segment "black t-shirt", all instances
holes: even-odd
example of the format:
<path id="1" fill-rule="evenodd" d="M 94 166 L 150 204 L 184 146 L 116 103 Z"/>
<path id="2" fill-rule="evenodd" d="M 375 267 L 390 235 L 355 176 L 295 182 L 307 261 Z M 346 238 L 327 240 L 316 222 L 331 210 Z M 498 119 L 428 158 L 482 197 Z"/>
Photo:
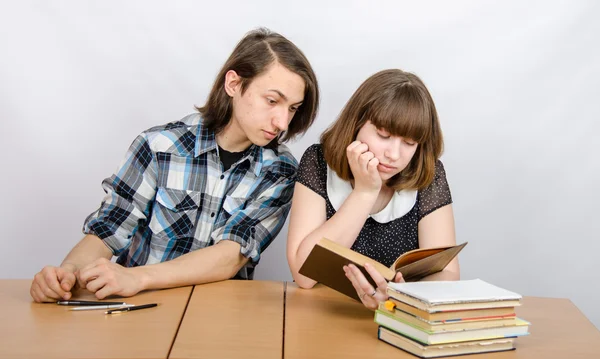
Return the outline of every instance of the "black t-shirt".
<path id="1" fill-rule="evenodd" d="M 403 216 L 386 223 L 380 223 L 369 217 L 351 248 L 355 251 L 367 256 L 387 266 L 391 266 L 400 255 L 410 250 L 418 249 L 418 223 L 423 217 L 439 208 L 452 203 L 451 193 L 447 181 L 443 165 L 439 159 L 436 163 L 434 180 L 426 189 L 418 191 L 416 202 L 413 208 Z M 297 173 L 297 182 L 301 183 L 325 199 L 327 219 L 331 218 L 336 212 L 328 197 L 327 190 L 327 165 L 324 158 L 321 144 L 315 144 L 308 148 L 302 157 Z"/>
<path id="2" fill-rule="evenodd" d="M 246 150 L 239 152 L 230 152 L 225 150 L 219 146 L 219 157 L 223 165 L 223 171 L 227 171 L 232 165 L 238 161 L 245 155 L 246 151 Z"/>

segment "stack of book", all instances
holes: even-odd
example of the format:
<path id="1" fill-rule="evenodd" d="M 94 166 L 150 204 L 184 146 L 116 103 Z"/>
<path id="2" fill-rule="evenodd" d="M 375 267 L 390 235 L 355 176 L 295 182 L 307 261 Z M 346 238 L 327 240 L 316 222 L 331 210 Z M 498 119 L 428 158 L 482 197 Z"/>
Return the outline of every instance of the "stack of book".
<path id="1" fill-rule="evenodd" d="M 431 281 L 403 283 L 389 283 L 387 292 L 390 297 L 388 301 L 381 303 L 375 314 L 375 321 L 379 326 L 378 338 L 383 341 L 423 358 L 431 358 L 467 354 L 514 350 L 516 337 L 528 334 L 529 323 L 515 316 L 515 307 L 520 305 L 522 297 L 518 294 L 477 279 L 473 280 L 435 282 Z"/>

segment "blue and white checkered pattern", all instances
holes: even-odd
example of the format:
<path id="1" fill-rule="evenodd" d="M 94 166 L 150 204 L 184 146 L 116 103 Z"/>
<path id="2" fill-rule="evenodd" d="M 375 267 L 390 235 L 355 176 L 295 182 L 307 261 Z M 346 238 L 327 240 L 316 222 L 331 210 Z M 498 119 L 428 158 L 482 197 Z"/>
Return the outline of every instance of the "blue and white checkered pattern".
<path id="1" fill-rule="evenodd" d="M 115 174 L 101 182 L 106 195 L 99 209 L 88 216 L 82 232 L 100 237 L 118 258 L 116 262 L 129 267 L 166 261 L 195 250 L 213 245 L 222 240 L 231 240 L 241 244 L 241 254 L 251 259 L 235 278 L 252 279 L 255 266 L 258 262 L 261 254 L 278 234 L 290 210 L 297 163 L 286 145 L 281 145 L 275 150 L 252 145 L 238 162 L 223 173 L 214 133 L 203 128 L 201 114 L 192 114 L 179 121 L 149 129 L 135 139 Z"/>

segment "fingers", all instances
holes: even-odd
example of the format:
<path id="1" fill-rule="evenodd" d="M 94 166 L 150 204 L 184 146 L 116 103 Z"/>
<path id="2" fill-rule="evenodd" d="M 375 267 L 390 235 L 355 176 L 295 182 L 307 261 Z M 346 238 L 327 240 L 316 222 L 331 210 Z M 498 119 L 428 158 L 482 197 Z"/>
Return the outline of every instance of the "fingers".
<path id="1" fill-rule="evenodd" d="M 395 277 L 393 281 L 397 283 L 402 283 L 406 281 L 404 279 L 401 272 L 397 272 Z"/>
<path id="2" fill-rule="evenodd" d="M 350 266 L 345 266 L 343 267 L 346 276 L 350 281 L 357 293 L 359 298 L 363 304 L 364 305 L 370 308 L 369 298 L 365 298 L 367 293 L 362 289 L 358 281 L 358 279 L 353 272 L 349 267 Z"/>
<path id="3" fill-rule="evenodd" d="M 34 301 L 39 303 L 48 302 L 52 302 L 56 300 L 49 297 L 45 295 L 45 294 L 38 284 L 38 283 L 34 281 L 30 289 L 30 294 L 34 300 Z"/>
<path id="4" fill-rule="evenodd" d="M 358 279 L 352 271 L 349 266 L 344 266 L 343 268 L 345 272 L 346 276 L 351 282 L 351 283 L 361 298 L 362 300 L 363 295 L 365 292 L 361 287 L 359 283 Z"/>
<path id="5" fill-rule="evenodd" d="M 358 162 L 359 157 L 364 154 L 369 152 L 369 145 L 368 147 L 366 143 L 363 143 L 359 141 L 354 141 L 347 147 L 346 148 L 346 154 L 348 157 L 348 161 L 351 161 Z"/>
<path id="6" fill-rule="evenodd" d="M 106 286 L 107 282 L 106 276 L 98 276 L 87 282 L 85 288 L 91 292 L 94 293 Z"/>
<path id="7" fill-rule="evenodd" d="M 42 272 L 44 283 L 38 283 L 45 294 L 49 297 L 59 299 L 64 299 L 70 297 L 71 294 L 67 295 L 68 291 L 66 291 L 62 288 L 60 280 L 61 271 L 60 268 L 53 268 L 50 270 L 46 270 L 46 267 Z"/>
<path id="8" fill-rule="evenodd" d="M 104 299 L 110 295 L 115 294 L 116 294 L 116 292 L 113 287 L 112 287 L 109 285 L 104 285 L 101 289 L 95 292 L 95 295 L 97 299 Z"/>
<path id="9" fill-rule="evenodd" d="M 372 160 L 376 160 L 375 157 L 373 153 L 369 151 L 362 153 L 358 156 L 358 161 L 360 168 L 366 168 L 367 170 L 370 168 Z"/>
<path id="10" fill-rule="evenodd" d="M 70 297 L 70 292 L 74 285 L 76 281 L 75 274 L 68 270 L 61 268 L 57 268 L 57 278 L 59 282 L 61 289 L 66 293 L 63 296 L 64 299 L 69 299 L 64 296 L 67 295 Z"/>
<path id="11" fill-rule="evenodd" d="M 111 262 L 105 258 L 101 258 L 96 260 L 88 265 L 80 269 L 78 278 L 85 288 L 88 282 L 99 276 L 101 273 L 106 271 Z"/>
<path id="12" fill-rule="evenodd" d="M 41 273 L 38 273 L 33 281 L 30 293 L 33 299 L 37 302 L 51 302 L 61 298 L 58 294 L 53 291 L 45 282 L 44 278 L 42 277 Z"/>
<path id="13" fill-rule="evenodd" d="M 364 267 L 369 274 L 377 285 L 377 290 L 381 292 L 382 293 L 386 293 L 387 287 L 387 282 L 385 278 L 371 265 L 367 263 L 365 263 Z"/>
<path id="14" fill-rule="evenodd" d="M 66 299 L 70 298 L 71 294 L 70 292 L 62 289 L 59 277 L 60 268 L 49 266 L 47 266 L 34 276 L 30 293 L 33 299 L 39 302 L 43 302 L 54 301 L 58 299 Z"/>
<path id="15" fill-rule="evenodd" d="M 82 269 L 79 273 L 79 279 L 81 283 L 84 288 L 87 288 L 87 284 L 95 279 L 100 275 L 101 275 L 102 271 L 100 268 L 96 267 L 91 267 L 93 268 Z"/>
<path id="16" fill-rule="evenodd" d="M 105 259 L 99 259 L 90 265 L 82 269 L 79 274 L 80 280 L 85 283 L 84 287 L 91 292 L 93 292 L 98 299 L 103 299 L 108 296 L 114 294 L 121 294 L 119 293 L 121 287 L 119 279 L 120 275 L 118 269 L 121 267 Z"/>
<path id="17" fill-rule="evenodd" d="M 346 150 L 347 150 L 347 154 L 352 153 L 353 153 L 357 146 L 358 146 L 362 144 L 366 146 L 367 145 L 362 143 L 362 142 L 355 140 L 357 141 L 354 141 L 348 146 Z M 364 152 L 363 150 L 361 153 Z"/>
<path id="18" fill-rule="evenodd" d="M 375 154 L 369 150 L 368 145 L 359 141 L 353 141 L 347 148 L 348 163 L 356 182 L 354 188 L 362 191 L 367 190 L 371 192 L 381 189 L 381 180 L 379 172 L 377 168 L 379 161 L 375 156 Z"/>
<path id="19" fill-rule="evenodd" d="M 373 287 L 366 278 L 360 270 L 354 265 L 350 264 L 344 268 L 346 275 L 359 295 L 362 302 L 365 306 L 371 309 L 376 309 L 380 301 L 382 301 L 381 295 L 380 291 Z"/>
<path id="20" fill-rule="evenodd" d="M 79 270 L 74 273 L 76 278 L 76 285 L 80 288 L 85 288 L 86 284 L 86 282 L 81 279 L 80 275 L 80 271 Z"/>
<path id="21" fill-rule="evenodd" d="M 84 270 L 82 269 L 80 273 L 80 278 L 83 283 L 83 287 L 90 291 L 94 293 L 106 286 L 112 276 L 110 270 L 107 266 L 99 265 L 94 267 L 88 268 Z"/>
<path id="22" fill-rule="evenodd" d="M 356 279 L 358 284 L 362 290 L 362 291 L 366 293 L 370 293 L 373 291 L 373 287 L 368 281 L 361 271 L 355 266 L 355 265 L 351 264 L 348 266 Z"/>
<path id="23" fill-rule="evenodd" d="M 369 150 L 368 144 L 358 141 L 353 141 L 347 148 L 347 154 L 349 159 L 357 159 L 362 165 L 366 166 L 369 161 L 375 157 L 373 153 Z"/>
<path id="24" fill-rule="evenodd" d="M 367 165 L 367 170 L 371 176 L 379 176 L 379 173 L 377 167 L 379 165 L 379 161 L 373 154 L 373 158 L 370 160 L 369 161 Z M 370 153 L 372 152 L 367 152 Z"/>

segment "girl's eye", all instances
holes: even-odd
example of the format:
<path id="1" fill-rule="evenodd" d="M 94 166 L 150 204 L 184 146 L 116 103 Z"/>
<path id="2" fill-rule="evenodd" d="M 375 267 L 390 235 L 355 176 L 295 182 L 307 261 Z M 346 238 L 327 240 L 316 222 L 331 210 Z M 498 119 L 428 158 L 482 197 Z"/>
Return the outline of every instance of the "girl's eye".
<path id="1" fill-rule="evenodd" d="M 378 132 L 378 134 L 380 137 L 385 139 L 390 138 L 390 135 L 388 133 Z"/>
<path id="2" fill-rule="evenodd" d="M 413 146 L 417 144 L 416 142 L 409 141 L 405 140 L 404 142 L 409 146 Z"/>
<path id="3" fill-rule="evenodd" d="M 267 98 L 267 99 L 268 103 L 273 105 L 274 104 L 278 103 L 273 99 L 269 98 Z"/>
<path id="4" fill-rule="evenodd" d="M 298 109 L 298 107 L 290 107 L 290 112 L 294 112 L 295 113 Z"/>

